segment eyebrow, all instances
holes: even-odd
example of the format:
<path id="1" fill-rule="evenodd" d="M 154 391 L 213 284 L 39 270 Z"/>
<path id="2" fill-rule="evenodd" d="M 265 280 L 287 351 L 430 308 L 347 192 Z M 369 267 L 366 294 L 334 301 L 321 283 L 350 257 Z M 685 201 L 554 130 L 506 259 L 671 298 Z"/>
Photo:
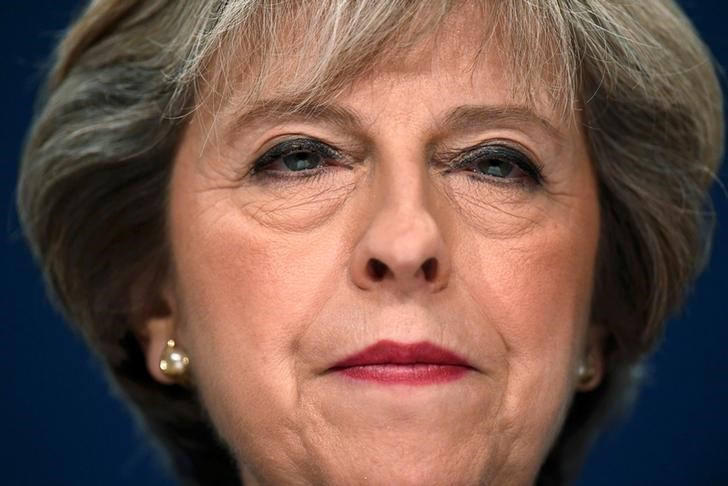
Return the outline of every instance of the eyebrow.
<path id="1" fill-rule="evenodd" d="M 273 98 L 261 100 L 235 118 L 230 131 L 235 132 L 253 121 L 262 119 L 267 120 L 281 120 L 285 121 L 292 120 L 313 120 L 335 125 L 352 130 L 361 130 L 362 122 L 358 114 L 354 111 L 336 104 L 312 100 L 303 100 L 299 101 L 292 99 Z"/>
<path id="2" fill-rule="evenodd" d="M 289 121 L 293 120 L 316 121 L 339 126 L 350 131 L 362 131 L 363 121 L 355 111 L 337 104 L 312 100 L 297 101 L 292 99 L 272 98 L 259 101 L 237 117 L 233 123 L 232 131 L 235 132 L 246 125 L 260 119 Z M 518 127 L 525 125 L 535 126 L 544 130 L 559 141 L 564 139 L 564 134 L 545 118 L 526 106 L 506 104 L 502 105 L 463 105 L 450 110 L 437 125 L 438 132 L 443 133 L 461 131 L 473 131 L 505 125 Z"/>
<path id="3" fill-rule="evenodd" d="M 503 125 L 518 127 L 524 125 L 536 126 L 546 131 L 551 136 L 559 141 L 564 140 L 564 134 L 545 118 L 539 115 L 527 106 L 517 105 L 464 105 L 456 108 L 447 113 L 441 125 L 441 129 L 445 131 L 471 131 Z"/>

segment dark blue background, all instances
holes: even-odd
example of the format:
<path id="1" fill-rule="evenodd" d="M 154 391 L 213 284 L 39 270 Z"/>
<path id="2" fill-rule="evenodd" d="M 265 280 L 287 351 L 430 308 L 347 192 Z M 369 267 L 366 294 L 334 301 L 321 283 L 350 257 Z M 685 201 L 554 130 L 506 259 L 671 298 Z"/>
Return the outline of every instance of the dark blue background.
<path id="1" fill-rule="evenodd" d="M 0 5 L 0 44 L 4 49 L 0 91 L 2 98 L 0 129 L 0 209 L 3 220 L 0 254 L 3 260 L 0 316 L 0 374 L 3 390 L 0 402 L 0 483 L 13 485 L 40 484 L 116 485 L 129 484 L 163 486 L 170 484 L 141 433 L 135 428 L 127 411 L 106 387 L 98 367 L 77 336 L 73 335 L 46 301 L 40 275 L 22 241 L 13 205 L 20 145 L 30 121 L 33 98 L 40 81 L 43 64 L 56 38 L 78 9 L 79 0 L 3 1 Z M 700 279 L 682 317 L 669 323 L 665 343 L 653 358 L 650 378 L 630 419 L 601 438 L 588 463 L 580 485 L 697 485 L 728 484 L 728 321 L 726 317 L 728 293 L 728 198 L 714 187 L 718 223 L 711 266 Z M 728 40 L 726 30 L 728 3 L 722 0 L 695 0 L 682 2 L 721 65 L 728 66 Z M 724 167 L 720 178 L 727 183 L 728 168 Z"/>

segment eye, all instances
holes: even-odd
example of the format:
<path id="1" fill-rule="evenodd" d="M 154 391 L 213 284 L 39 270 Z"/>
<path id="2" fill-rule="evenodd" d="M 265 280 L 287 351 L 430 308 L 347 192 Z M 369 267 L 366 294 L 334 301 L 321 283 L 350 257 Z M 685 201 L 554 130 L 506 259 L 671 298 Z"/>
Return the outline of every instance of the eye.
<path id="1" fill-rule="evenodd" d="M 505 178 L 516 172 L 516 176 L 521 171 L 511 162 L 504 160 L 489 158 L 477 162 L 476 166 L 479 171 L 487 175 L 501 178 Z"/>
<path id="2" fill-rule="evenodd" d="M 303 150 L 294 152 L 284 155 L 279 159 L 286 168 L 292 171 L 298 171 L 314 169 L 318 167 L 323 162 L 323 157 L 319 153 Z"/>
<path id="3" fill-rule="evenodd" d="M 543 179 L 540 166 L 534 162 L 520 150 L 504 145 L 489 144 L 467 151 L 454 162 L 453 166 L 458 169 L 464 169 L 480 179 L 503 183 L 522 183 L 529 182 L 541 184 Z"/>
<path id="4" fill-rule="evenodd" d="M 309 177 L 318 174 L 326 169 L 328 163 L 339 160 L 343 158 L 339 152 L 328 145 L 317 140 L 306 138 L 297 138 L 284 141 L 271 148 L 255 161 L 250 172 L 252 176 L 281 179 Z"/>

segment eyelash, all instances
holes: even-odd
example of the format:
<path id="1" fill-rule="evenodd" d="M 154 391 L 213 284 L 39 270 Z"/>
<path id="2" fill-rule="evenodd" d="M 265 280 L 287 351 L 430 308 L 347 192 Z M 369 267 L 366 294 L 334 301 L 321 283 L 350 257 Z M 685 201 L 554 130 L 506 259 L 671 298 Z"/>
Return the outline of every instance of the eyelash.
<path id="1" fill-rule="evenodd" d="M 521 150 L 511 146 L 504 142 L 491 141 L 486 144 L 482 144 L 470 147 L 451 157 L 440 158 L 446 160 L 453 160 L 445 170 L 445 174 L 455 170 L 466 169 L 471 165 L 479 161 L 490 160 L 504 161 L 521 171 L 530 180 L 518 179 L 510 179 L 503 177 L 492 176 L 472 169 L 467 171 L 470 178 L 478 182 L 484 182 L 510 185 L 517 184 L 524 185 L 530 183 L 540 186 L 544 184 L 543 165 L 527 155 Z"/>
<path id="2" fill-rule="evenodd" d="M 275 183 L 283 183 L 301 181 L 313 182 L 324 176 L 328 169 L 324 168 L 318 168 L 297 173 L 292 171 L 287 175 L 279 175 L 282 171 L 263 170 L 276 161 L 286 156 L 305 152 L 318 154 L 323 161 L 341 161 L 344 157 L 339 151 L 324 143 L 314 139 L 304 138 L 297 138 L 284 141 L 270 149 L 254 162 L 250 172 L 252 177 Z"/>
<path id="3" fill-rule="evenodd" d="M 521 151 L 503 142 L 490 142 L 486 144 L 480 144 L 452 154 L 437 157 L 436 162 L 446 166 L 445 173 L 449 173 L 454 170 L 467 169 L 470 164 L 485 160 L 494 160 L 503 161 L 522 171 L 529 180 L 493 176 L 478 172 L 474 169 L 469 170 L 469 178 L 481 183 L 493 183 L 507 185 L 525 185 L 530 183 L 541 186 L 545 181 L 542 172 L 543 166 Z M 286 171 L 266 170 L 267 167 L 284 157 L 298 153 L 314 154 L 324 162 L 339 162 L 345 158 L 341 152 L 327 144 L 311 138 L 298 138 L 284 141 L 270 149 L 254 162 L 249 172 L 250 176 L 270 183 L 281 184 L 301 182 L 315 182 L 331 171 L 328 167 L 322 167 L 298 172 L 294 171 Z M 342 163 L 342 167 L 349 167 Z"/>

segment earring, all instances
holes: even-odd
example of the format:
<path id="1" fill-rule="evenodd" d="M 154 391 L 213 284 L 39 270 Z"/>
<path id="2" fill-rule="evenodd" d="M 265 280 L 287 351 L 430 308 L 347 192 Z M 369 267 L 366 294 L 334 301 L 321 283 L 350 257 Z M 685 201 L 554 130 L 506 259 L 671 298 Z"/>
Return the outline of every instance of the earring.
<path id="1" fill-rule="evenodd" d="M 588 353 L 586 357 L 579 365 L 577 369 L 577 376 L 580 386 L 584 387 L 589 385 L 595 377 L 596 373 L 596 369 L 593 361 L 593 357 L 592 353 Z"/>
<path id="2" fill-rule="evenodd" d="M 180 347 L 176 345 L 174 339 L 169 339 L 161 355 L 159 367 L 163 374 L 168 377 L 179 383 L 185 383 L 188 379 L 188 369 L 190 361 L 187 353 Z"/>

